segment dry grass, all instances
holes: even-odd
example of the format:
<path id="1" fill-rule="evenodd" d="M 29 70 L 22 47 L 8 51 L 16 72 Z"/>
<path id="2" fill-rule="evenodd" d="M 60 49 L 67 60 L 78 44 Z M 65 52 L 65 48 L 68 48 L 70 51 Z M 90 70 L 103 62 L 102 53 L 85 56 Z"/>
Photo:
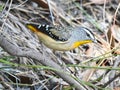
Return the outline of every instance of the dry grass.
<path id="1" fill-rule="evenodd" d="M 21 89 L 44 90 L 75 90 L 75 87 L 71 85 L 68 79 L 65 79 L 64 74 L 69 76 L 80 84 L 83 90 L 96 90 L 100 89 L 109 90 L 119 90 L 120 84 L 119 75 L 120 67 L 119 69 L 120 63 L 120 55 L 119 57 L 120 50 L 119 43 L 120 39 L 119 35 L 120 30 L 119 11 L 119 0 L 98 0 L 95 2 L 93 0 L 80 2 L 80 0 L 30 0 L 0 0 L 0 33 L 1 37 L 4 36 L 4 39 L 0 40 L 0 42 L 5 42 L 1 40 L 9 40 L 9 44 L 14 46 L 12 54 L 9 49 L 11 49 L 9 45 L 4 45 L 0 43 L 1 48 L 0 51 L 1 73 L 0 77 L 1 83 L 0 89 L 8 89 L 12 90 L 17 89 Z M 88 44 L 75 49 L 75 50 L 63 52 L 58 51 L 54 51 L 48 48 L 41 43 L 43 42 L 39 42 L 35 34 L 34 34 L 27 29 L 25 25 L 27 22 L 39 24 L 59 25 L 65 27 L 71 26 L 73 27 L 82 25 L 89 28 L 93 31 L 95 35 L 98 40 L 98 44 L 92 43 Z M 37 52 L 36 54 L 41 57 L 36 59 L 34 57 L 30 58 L 27 52 L 33 51 L 32 53 Z M 60 66 L 62 70 L 60 70 L 52 64 L 48 64 L 50 63 L 45 61 L 50 60 Z M 19 50 L 24 50 L 24 53 L 20 54 Z M 19 49 L 15 47 L 19 47 Z M 63 72 L 63 77 L 62 75 Z"/>

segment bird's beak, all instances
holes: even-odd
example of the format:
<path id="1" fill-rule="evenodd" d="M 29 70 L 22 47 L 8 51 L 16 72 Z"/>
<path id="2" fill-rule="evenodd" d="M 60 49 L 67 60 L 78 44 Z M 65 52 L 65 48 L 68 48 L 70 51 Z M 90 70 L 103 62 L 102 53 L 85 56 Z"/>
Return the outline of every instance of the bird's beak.
<path id="1" fill-rule="evenodd" d="M 97 39 L 92 40 L 93 42 L 94 43 L 98 43 Z"/>

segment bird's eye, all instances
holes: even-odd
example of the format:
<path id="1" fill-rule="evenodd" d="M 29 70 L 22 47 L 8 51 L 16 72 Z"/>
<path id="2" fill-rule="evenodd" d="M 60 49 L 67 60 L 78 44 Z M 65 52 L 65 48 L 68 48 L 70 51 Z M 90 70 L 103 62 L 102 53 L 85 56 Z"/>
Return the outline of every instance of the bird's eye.
<path id="1" fill-rule="evenodd" d="M 90 37 L 90 34 L 86 33 L 87 36 Z"/>

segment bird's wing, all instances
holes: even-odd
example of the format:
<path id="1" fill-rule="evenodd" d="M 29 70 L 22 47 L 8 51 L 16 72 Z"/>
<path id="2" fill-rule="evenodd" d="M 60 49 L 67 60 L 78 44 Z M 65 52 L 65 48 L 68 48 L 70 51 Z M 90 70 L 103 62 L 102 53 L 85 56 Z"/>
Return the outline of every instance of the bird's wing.
<path id="1" fill-rule="evenodd" d="M 34 32 L 40 32 L 46 35 L 47 35 L 53 39 L 57 41 L 67 41 L 71 36 L 72 32 L 71 28 L 65 28 L 57 26 L 52 27 L 54 26 L 45 25 L 41 25 L 31 24 L 27 24 L 27 27 Z"/>
<path id="2" fill-rule="evenodd" d="M 72 31 L 72 30 L 68 28 L 58 27 L 54 27 L 50 29 L 51 34 L 53 37 L 52 38 L 56 39 L 58 41 L 66 41 L 71 37 Z"/>

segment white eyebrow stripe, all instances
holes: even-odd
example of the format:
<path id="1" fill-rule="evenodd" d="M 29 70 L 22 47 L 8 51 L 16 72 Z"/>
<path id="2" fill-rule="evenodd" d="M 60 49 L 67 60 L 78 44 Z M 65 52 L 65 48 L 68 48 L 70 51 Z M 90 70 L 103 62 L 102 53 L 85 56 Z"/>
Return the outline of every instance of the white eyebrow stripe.
<path id="1" fill-rule="evenodd" d="M 96 39 L 95 38 L 93 34 L 92 31 L 88 30 L 90 29 L 85 28 L 84 30 L 89 34 L 92 39 Z"/>

